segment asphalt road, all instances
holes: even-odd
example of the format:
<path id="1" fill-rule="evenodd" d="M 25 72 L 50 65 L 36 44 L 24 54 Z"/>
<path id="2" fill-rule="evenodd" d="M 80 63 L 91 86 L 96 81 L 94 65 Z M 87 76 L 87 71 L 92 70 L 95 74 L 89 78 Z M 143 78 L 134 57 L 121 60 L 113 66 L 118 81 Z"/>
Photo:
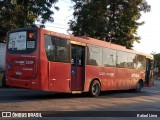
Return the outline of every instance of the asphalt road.
<path id="1" fill-rule="evenodd" d="M 46 92 L 29 90 L 25 89 L 15 88 L 0 88 L 0 111 L 25 112 L 25 111 L 36 112 L 41 111 L 39 112 L 46 111 L 42 114 L 48 116 L 53 116 L 52 114 L 53 112 L 55 116 L 59 116 L 57 118 L 57 120 L 62 119 L 63 115 L 65 120 L 72 119 L 76 119 L 74 118 L 75 116 L 77 120 L 86 119 L 93 119 L 92 117 L 97 120 L 102 119 L 108 119 L 112 120 L 119 119 L 127 120 L 131 113 L 131 119 L 132 120 L 136 119 L 141 119 L 142 116 L 137 118 L 137 114 L 141 115 L 146 112 L 150 114 L 154 111 L 153 114 L 157 115 L 156 114 L 160 115 L 160 80 L 155 80 L 155 85 L 149 88 L 143 88 L 141 92 L 140 93 L 136 93 L 129 91 L 113 91 L 103 92 L 99 97 L 95 98 L 88 97 L 86 94 L 74 94 L 76 95 L 60 93 Z M 145 117 L 146 120 L 150 119 L 154 119 L 155 120 L 157 118 Z M 111 115 L 108 111 L 112 111 L 113 115 L 109 117 L 107 114 Z M 83 112 L 74 113 L 70 111 L 81 111 Z M 67 114 L 62 114 L 56 111 L 62 111 L 62 113 L 66 113 Z M 53 119 L 51 118 L 42 118 L 45 119 Z M 114 116 L 116 117 L 111 117 Z"/>

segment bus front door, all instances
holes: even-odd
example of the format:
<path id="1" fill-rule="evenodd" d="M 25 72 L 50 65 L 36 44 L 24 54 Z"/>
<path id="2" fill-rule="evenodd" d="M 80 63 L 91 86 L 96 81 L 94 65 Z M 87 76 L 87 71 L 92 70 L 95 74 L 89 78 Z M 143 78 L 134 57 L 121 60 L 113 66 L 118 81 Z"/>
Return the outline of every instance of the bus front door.
<path id="1" fill-rule="evenodd" d="M 153 76 L 151 70 L 152 72 L 151 68 L 152 70 L 152 60 L 148 59 L 145 60 L 147 60 L 146 65 L 145 79 L 146 83 L 147 86 L 151 86 L 152 84 L 152 78 Z"/>
<path id="2" fill-rule="evenodd" d="M 82 91 L 84 86 L 85 74 L 85 47 L 83 46 L 76 45 L 72 44 L 71 49 L 71 55 L 72 53 L 71 58 L 71 91 Z"/>

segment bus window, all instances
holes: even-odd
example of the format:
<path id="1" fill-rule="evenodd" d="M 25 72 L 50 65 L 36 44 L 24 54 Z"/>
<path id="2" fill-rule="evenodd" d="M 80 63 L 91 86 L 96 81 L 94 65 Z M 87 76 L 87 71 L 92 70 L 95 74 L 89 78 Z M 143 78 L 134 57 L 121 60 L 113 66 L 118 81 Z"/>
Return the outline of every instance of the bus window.
<path id="1" fill-rule="evenodd" d="M 126 68 L 127 66 L 127 53 L 126 52 L 118 51 L 117 52 L 117 61 L 116 66 L 122 68 Z"/>
<path id="2" fill-rule="evenodd" d="M 104 48 L 103 51 L 103 65 L 106 67 L 115 67 L 116 65 L 116 50 L 108 49 L 109 48 Z"/>
<path id="3" fill-rule="evenodd" d="M 87 63 L 90 65 L 102 66 L 102 48 L 97 46 L 89 45 L 88 48 L 88 58 Z"/>
<path id="4" fill-rule="evenodd" d="M 27 54 L 33 52 L 36 48 L 36 32 L 33 30 L 34 31 L 28 30 L 24 31 L 14 32 L 9 32 L 8 37 L 8 43 L 7 47 L 9 52 L 15 54 Z"/>
<path id="5" fill-rule="evenodd" d="M 132 69 L 136 69 L 137 68 L 136 63 L 136 54 L 128 53 L 127 57 L 128 55 L 127 62 L 127 67 Z"/>
<path id="6" fill-rule="evenodd" d="M 45 35 L 45 49 L 47 57 L 49 61 L 58 62 L 69 62 L 69 57 L 70 59 L 69 54 L 69 41 L 66 39 L 53 36 L 47 35 Z"/>
<path id="7" fill-rule="evenodd" d="M 145 70 L 146 66 L 146 57 L 141 55 L 137 55 L 137 63 L 136 61 L 137 65 L 137 69 L 144 70 Z"/>

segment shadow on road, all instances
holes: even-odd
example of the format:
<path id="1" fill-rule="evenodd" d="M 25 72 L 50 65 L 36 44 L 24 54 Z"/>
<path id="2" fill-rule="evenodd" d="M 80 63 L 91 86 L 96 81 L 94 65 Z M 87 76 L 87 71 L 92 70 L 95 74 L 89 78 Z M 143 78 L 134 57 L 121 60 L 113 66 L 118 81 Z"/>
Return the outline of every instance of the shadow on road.
<path id="1" fill-rule="evenodd" d="M 79 98 L 86 99 L 84 98 L 89 98 L 89 95 L 87 93 L 79 94 L 62 93 L 48 92 L 38 91 L 25 89 L 15 88 L 0 88 L 0 102 L 11 102 L 32 101 L 40 100 L 59 99 L 64 99 Z M 159 80 L 156 80 L 154 86 L 150 88 L 146 88 L 142 89 L 142 91 L 138 93 L 132 92 L 128 90 L 115 91 L 111 91 L 101 92 L 100 96 L 96 98 L 125 98 L 143 96 L 152 96 L 156 94 L 157 93 L 150 93 L 150 91 L 153 91 L 159 88 L 160 82 Z M 160 93 L 160 90 L 159 91 Z"/>

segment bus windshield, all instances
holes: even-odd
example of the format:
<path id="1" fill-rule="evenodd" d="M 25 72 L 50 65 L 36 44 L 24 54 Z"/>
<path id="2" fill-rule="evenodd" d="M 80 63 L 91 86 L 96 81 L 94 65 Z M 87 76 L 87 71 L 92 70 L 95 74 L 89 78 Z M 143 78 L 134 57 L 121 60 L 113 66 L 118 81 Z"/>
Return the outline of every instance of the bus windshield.
<path id="1" fill-rule="evenodd" d="M 29 30 L 25 30 L 27 31 L 22 31 L 10 32 L 8 35 L 8 51 L 11 53 L 16 54 L 20 53 L 18 54 L 27 54 L 33 52 L 36 48 L 36 37 L 35 33 L 36 35 L 35 31 Z"/>

